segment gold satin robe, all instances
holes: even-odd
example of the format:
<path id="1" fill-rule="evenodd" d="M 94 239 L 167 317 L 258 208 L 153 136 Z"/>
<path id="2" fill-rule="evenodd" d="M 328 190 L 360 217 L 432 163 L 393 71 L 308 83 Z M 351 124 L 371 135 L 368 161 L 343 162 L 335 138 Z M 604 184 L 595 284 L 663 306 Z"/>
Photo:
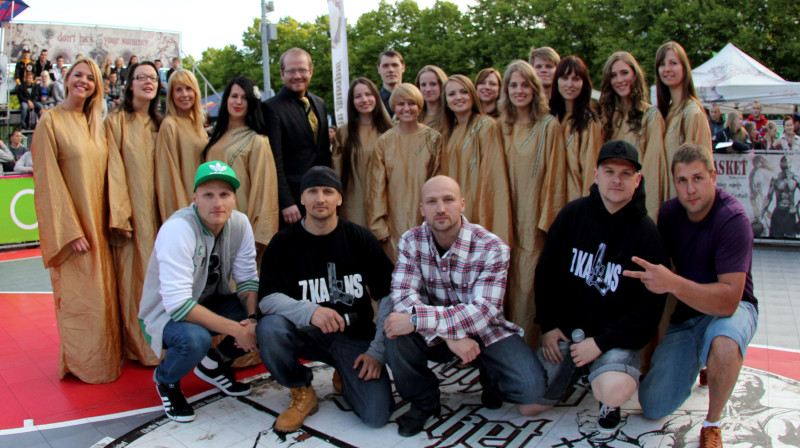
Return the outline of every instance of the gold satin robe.
<path id="1" fill-rule="evenodd" d="M 111 201 L 111 227 L 133 231 L 131 240 L 119 235 L 111 234 L 112 249 L 118 289 L 118 296 L 123 334 L 123 345 L 127 356 L 147 366 L 156 366 L 160 362 L 144 337 L 138 317 L 144 279 L 160 223 L 155 186 L 155 160 L 156 128 L 149 116 L 136 113 L 131 114 L 121 111 L 110 114 L 105 121 L 105 129 L 109 152 L 109 172 L 124 172 L 126 176 L 109 177 L 109 191 L 112 198 L 125 198 L 121 201 Z"/>
<path id="2" fill-rule="evenodd" d="M 590 187 L 594 184 L 594 174 L 600 149 L 603 143 L 602 134 L 602 125 L 598 119 L 592 119 L 581 133 L 574 130 L 571 114 L 567 114 L 562 122 L 562 128 L 567 154 L 567 163 L 569 167 L 569 173 L 567 191 L 567 202 L 588 195 Z"/>
<path id="3" fill-rule="evenodd" d="M 197 129 L 189 118 L 174 116 L 167 116 L 163 121 L 158 132 L 156 143 L 155 169 L 156 173 L 155 180 L 161 222 L 165 222 L 174 212 L 191 204 L 193 195 L 194 180 L 197 168 L 203 163 L 202 152 L 208 142 L 208 135 L 204 129 Z"/>
<path id="4" fill-rule="evenodd" d="M 670 109 L 666 122 L 666 133 L 664 139 L 664 145 L 666 153 L 667 172 L 669 188 L 668 198 L 676 197 L 676 193 L 672 178 L 671 166 L 673 157 L 679 147 L 684 143 L 691 142 L 698 143 L 708 150 L 708 155 L 713 159 L 712 138 L 707 116 L 699 102 L 690 98 L 683 107 L 679 109 L 673 105 Z"/>
<path id="5" fill-rule="evenodd" d="M 247 215 L 252 226 L 256 243 L 262 247 L 257 252 L 261 254 L 279 227 L 279 215 L 277 173 L 268 137 L 258 134 L 246 126 L 225 133 L 208 151 L 206 161 L 221 161 L 232 167 L 241 183 L 236 192 L 237 210 Z"/>
<path id="6" fill-rule="evenodd" d="M 545 243 L 546 233 L 558 213 L 567 201 L 567 180 L 568 176 L 567 157 L 561 127 L 553 116 L 547 114 L 533 125 L 514 125 L 510 132 L 507 124 L 498 125 L 503 130 L 505 159 L 509 176 L 513 222 L 513 239 L 505 304 L 508 319 L 524 328 L 526 342 L 533 347 L 537 347 L 539 328 L 534 324 L 535 308 L 533 284 L 535 268 Z"/>
<path id="7" fill-rule="evenodd" d="M 421 196 L 421 189 L 424 183 L 438 172 L 441 153 L 441 138 L 438 132 L 422 124 L 422 130 L 412 133 L 404 133 L 398 127 L 394 127 L 378 138 L 373 155 L 368 168 L 366 212 L 370 231 L 380 240 L 389 237 L 388 241 L 382 244 L 387 255 L 394 263 L 397 258 L 397 245 L 402 234 L 408 230 L 421 224 L 423 220 L 420 210 Z"/>
<path id="8" fill-rule="evenodd" d="M 113 262 L 108 240 L 108 198 L 107 189 L 108 150 L 104 141 L 99 145 L 91 134 L 84 112 L 69 111 L 57 106 L 42 116 L 34 134 L 31 149 L 34 160 L 35 206 L 39 224 L 40 240 L 44 266 L 50 269 L 60 341 L 58 371 L 60 379 L 71 373 L 86 383 L 107 383 L 119 378 L 122 353 L 119 311 Z M 91 249 L 85 253 L 74 253 L 70 242 L 85 236 Z M 124 175 L 112 172 L 111 177 Z M 121 198 L 111 197 L 112 202 Z"/>
<path id="9" fill-rule="evenodd" d="M 456 124 L 449 139 L 443 143 L 440 174 L 446 175 L 454 179 L 460 184 L 463 196 L 466 200 L 466 206 L 463 215 L 468 221 L 481 225 L 499 237 L 510 246 L 512 231 L 508 175 L 505 158 L 503 156 L 503 138 L 493 119 L 483 115 L 476 115 L 468 128 L 466 124 Z"/>
<path id="10" fill-rule="evenodd" d="M 649 105 L 642 118 L 642 126 L 637 132 L 633 132 L 628 124 L 617 111 L 614 115 L 615 128 L 611 140 L 624 140 L 637 147 L 642 168 L 641 172 L 645 181 L 646 206 L 649 216 L 656 222 L 660 205 L 669 198 L 669 180 L 666 153 L 664 147 L 664 140 L 665 124 L 660 112 L 657 107 Z"/>
<path id="11" fill-rule="evenodd" d="M 367 170 L 379 136 L 378 129 L 372 125 L 359 125 L 359 131 L 360 147 L 358 151 L 358 157 L 355 161 L 355 152 L 351 156 L 351 170 L 348 184 L 343 186 L 343 200 L 339 212 L 340 216 L 363 227 L 368 227 L 365 204 L 367 188 Z M 332 153 L 332 167 L 341 179 L 343 171 L 343 150 L 348 134 L 347 125 L 337 129 L 333 142 Z"/>

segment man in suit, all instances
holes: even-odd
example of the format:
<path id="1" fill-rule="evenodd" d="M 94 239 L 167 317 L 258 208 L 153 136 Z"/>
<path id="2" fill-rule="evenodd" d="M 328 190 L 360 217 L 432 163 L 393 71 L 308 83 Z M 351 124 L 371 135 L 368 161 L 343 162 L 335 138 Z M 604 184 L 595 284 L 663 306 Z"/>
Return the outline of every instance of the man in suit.
<path id="1" fill-rule="evenodd" d="M 327 130 L 327 115 L 324 101 L 319 97 L 308 92 L 308 88 L 313 74 L 313 63 L 308 52 L 300 48 L 291 48 L 282 54 L 280 60 L 280 73 L 285 85 L 279 93 L 264 104 L 264 112 L 267 123 L 267 133 L 273 153 L 277 170 L 279 191 L 279 204 L 284 225 L 297 222 L 306 212 L 300 202 L 300 181 L 307 170 L 316 165 L 331 166 L 330 139 Z"/>

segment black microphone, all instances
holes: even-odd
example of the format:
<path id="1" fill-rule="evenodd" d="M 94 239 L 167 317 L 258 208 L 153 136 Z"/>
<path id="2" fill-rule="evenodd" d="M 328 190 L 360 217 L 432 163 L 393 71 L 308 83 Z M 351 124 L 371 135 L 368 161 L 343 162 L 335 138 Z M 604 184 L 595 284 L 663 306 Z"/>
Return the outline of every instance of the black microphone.
<path id="1" fill-rule="evenodd" d="M 350 313 L 343 313 L 342 317 L 345 323 L 345 328 L 348 328 L 354 325 L 358 322 L 359 318 L 357 313 L 352 312 Z M 307 333 L 316 330 L 321 330 L 320 328 L 314 325 L 307 325 L 309 326 L 300 327 L 299 330 Z"/>

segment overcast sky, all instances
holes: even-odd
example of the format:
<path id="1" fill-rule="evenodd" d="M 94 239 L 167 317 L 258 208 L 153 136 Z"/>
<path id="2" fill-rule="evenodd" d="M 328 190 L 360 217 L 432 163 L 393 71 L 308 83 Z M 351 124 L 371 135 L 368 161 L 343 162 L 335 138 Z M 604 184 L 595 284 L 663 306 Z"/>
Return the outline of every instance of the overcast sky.
<path id="1" fill-rule="evenodd" d="M 199 59 L 203 50 L 209 47 L 219 48 L 232 43 L 241 48 L 242 34 L 253 22 L 253 18 L 261 16 L 260 0 L 135 0 L 131 1 L 95 0 L 24 0 L 30 7 L 18 16 L 16 20 L 25 21 L 105 25 L 175 31 L 181 32 L 183 51 Z M 268 16 L 268 21 L 275 22 L 281 17 L 290 16 L 301 22 L 313 21 L 316 17 L 327 14 L 327 0 L 274 0 L 275 11 Z M 354 24 L 360 15 L 377 7 L 378 2 L 373 0 L 343 0 L 348 24 Z M 474 0 L 450 0 L 464 11 Z M 416 0 L 421 9 L 432 6 L 435 0 Z"/>

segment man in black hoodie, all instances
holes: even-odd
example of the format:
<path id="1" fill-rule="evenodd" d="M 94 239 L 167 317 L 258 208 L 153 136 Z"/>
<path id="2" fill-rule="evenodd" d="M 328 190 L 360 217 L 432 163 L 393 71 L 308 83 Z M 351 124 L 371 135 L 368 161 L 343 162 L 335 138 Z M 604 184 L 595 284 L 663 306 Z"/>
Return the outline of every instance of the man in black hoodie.
<path id="1" fill-rule="evenodd" d="M 597 425 L 599 433 L 611 436 L 619 427 L 621 419 L 619 407 L 635 393 L 639 377 L 639 352 L 653 336 L 663 311 L 666 295 L 651 293 L 639 282 L 622 276 L 623 270 L 637 269 L 631 257 L 646 255 L 665 262 L 665 250 L 655 224 L 647 215 L 644 186 L 637 149 L 625 141 L 610 141 L 601 147 L 595 172 L 595 184 L 591 187 L 589 196 L 570 202 L 561 210 L 550 229 L 535 275 L 536 322 L 542 327 L 542 346 L 536 355 L 547 372 L 548 389 L 537 410 L 543 411 L 553 406 L 580 377 L 578 370 L 587 366 L 594 396 L 601 403 Z"/>

